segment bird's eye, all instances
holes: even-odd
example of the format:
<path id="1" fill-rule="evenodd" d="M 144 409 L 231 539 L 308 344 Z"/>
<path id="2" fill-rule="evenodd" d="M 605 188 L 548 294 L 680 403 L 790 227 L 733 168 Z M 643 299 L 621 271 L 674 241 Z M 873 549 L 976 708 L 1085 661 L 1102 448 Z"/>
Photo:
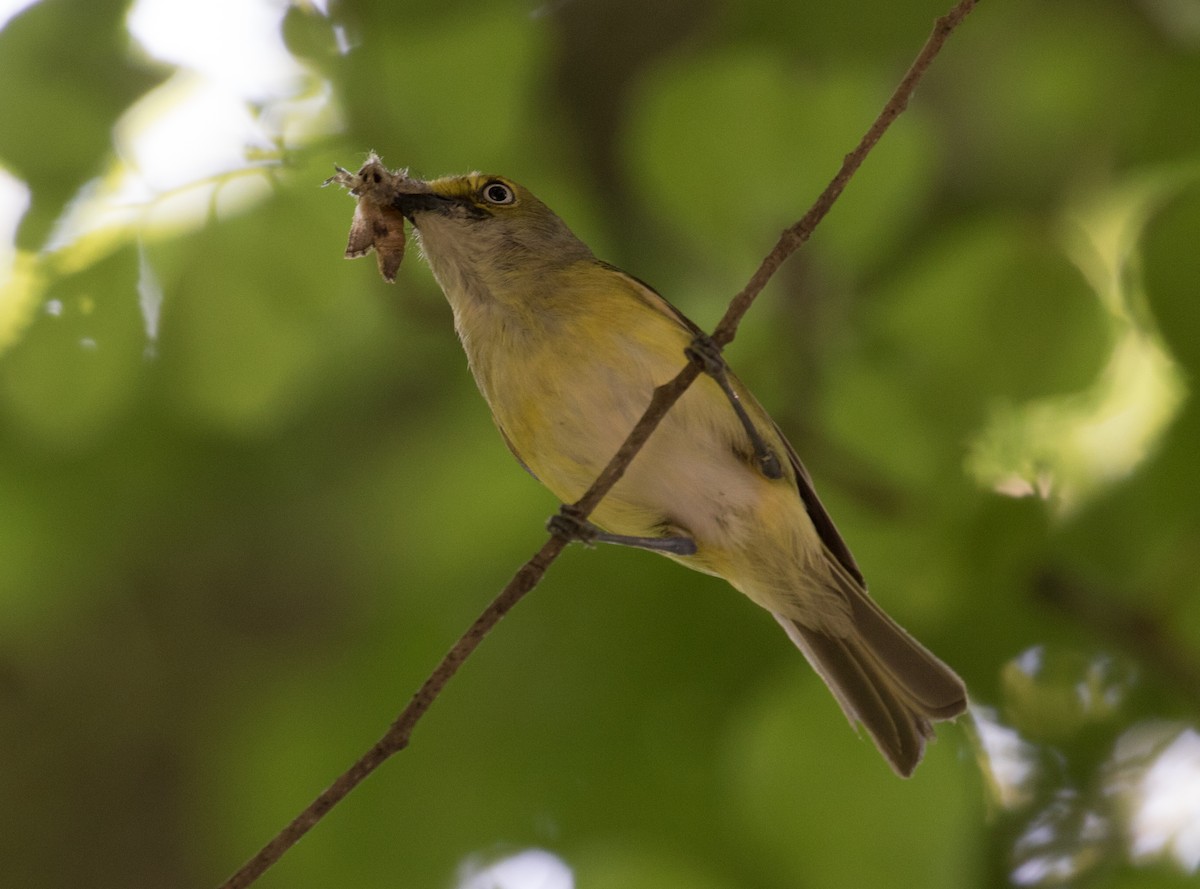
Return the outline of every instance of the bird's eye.
<path id="1" fill-rule="evenodd" d="M 514 203 L 516 199 L 513 189 L 504 183 L 499 181 L 491 181 L 485 185 L 482 191 L 482 195 L 489 203 L 501 205 Z"/>

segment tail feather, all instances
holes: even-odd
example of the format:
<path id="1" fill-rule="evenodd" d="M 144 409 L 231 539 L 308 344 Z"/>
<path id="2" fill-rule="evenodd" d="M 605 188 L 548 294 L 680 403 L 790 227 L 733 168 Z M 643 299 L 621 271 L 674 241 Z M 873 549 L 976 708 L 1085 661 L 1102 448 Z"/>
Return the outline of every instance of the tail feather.
<path id="1" fill-rule="evenodd" d="M 966 709 L 966 691 L 962 679 L 887 616 L 860 587 L 852 597 L 851 631 L 843 636 L 812 628 L 781 614 L 774 615 L 835 696 L 849 720 L 863 726 L 896 773 L 908 778 L 922 758 L 926 739 L 933 737 L 932 722 L 953 718 Z"/>
<path id="2" fill-rule="evenodd" d="M 964 683 L 957 674 L 888 616 L 863 590 L 853 600 L 854 626 L 868 655 L 878 660 L 880 667 L 895 684 L 902 696 L 932 720 L 952 719 L 966 709 L 966 691 Z"/>

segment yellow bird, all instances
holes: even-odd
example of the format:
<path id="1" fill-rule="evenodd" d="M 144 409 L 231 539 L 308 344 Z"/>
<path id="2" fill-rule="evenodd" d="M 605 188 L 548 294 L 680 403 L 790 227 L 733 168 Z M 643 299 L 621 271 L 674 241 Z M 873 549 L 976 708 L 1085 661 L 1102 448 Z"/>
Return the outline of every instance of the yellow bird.
<path id="1" fill-rule="evenodd" d="M 850 721 L 864 726 L 895 772 L 908 777 L 919 762 L 934 721 L 954 718 L 967 707 L 962 679 L 885 614 L 868 594 L 861 572 L 816 494 L 810 477 L 782 433 L 745 387 L 705 347 L 701 331 L 648 285 L 599 259 L 550 209 L 523 187 L 501 176 L 474 174 L 428 181 L 405 179 L 407 189 L 374 213 L 381 244 L 395 237 L 396 212 L 413 223 L 423 254 L 449 302 L 471 370 L 507 445 L 524 467 L 565 504 L 575 503 L 609 461 L 649 403 L 653 388 L 673 378 L 689 358 L 706 361 L 709 370 L 684 394 L 591 517 L 598 526 L 589 538 L 655 549 L 691 568 L 721 577 L 773 615 L 833 693 Z M 360 225 L 360 255 L 369 248 L 368 219 Z"/>

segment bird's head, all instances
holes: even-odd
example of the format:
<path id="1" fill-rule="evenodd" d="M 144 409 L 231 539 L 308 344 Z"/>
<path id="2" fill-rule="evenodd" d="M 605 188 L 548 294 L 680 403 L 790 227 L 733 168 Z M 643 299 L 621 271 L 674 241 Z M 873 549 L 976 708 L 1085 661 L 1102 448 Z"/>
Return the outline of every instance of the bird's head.
<path id="1" fill-rule="evenodd" d="M 589 248 L 572 233 L 563 221 L 527 189 L 505 177 L 474 173 L 414 183 L 413 188 L 395 196 L 393 206 L 414 224 L 424 254 L 449 297 L 452 291 L 482 288 L 494 292 L 525 279 L 550 274 L 574 262 L 593 257 Z"/>

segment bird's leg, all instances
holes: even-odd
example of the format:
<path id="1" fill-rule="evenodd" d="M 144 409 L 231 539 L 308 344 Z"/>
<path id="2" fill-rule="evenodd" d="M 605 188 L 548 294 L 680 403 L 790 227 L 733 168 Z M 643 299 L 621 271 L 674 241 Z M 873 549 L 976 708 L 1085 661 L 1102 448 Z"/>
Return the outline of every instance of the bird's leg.
<path id="1" fill-rule="evenodd" d="M 699 334 L 685 350 L 685 355 L 716 381 L 725 394 L 749 438 L 760 470 L 764 476 L 770 479 L 779 479 L 784 475 L 778 457 L 767 443 L 747 412 L 729 381 L 727 367 L 720 350 L 707 334 Z"/>
<path id="2" fill-rule="evenodd" d="M 628 546 L 663 553 L 682 556 L 694 555 L 697 550 L 695 541 L 687 537 L 646 537 L 612 534 L 604 531 L 580 516 L 573 506 L 563 505 L 558 512 L 547 521 L 547 528 L 553 534 L 571 541 L 579 541 L 590 547 L 597 543 L 608 543 Z"/>

